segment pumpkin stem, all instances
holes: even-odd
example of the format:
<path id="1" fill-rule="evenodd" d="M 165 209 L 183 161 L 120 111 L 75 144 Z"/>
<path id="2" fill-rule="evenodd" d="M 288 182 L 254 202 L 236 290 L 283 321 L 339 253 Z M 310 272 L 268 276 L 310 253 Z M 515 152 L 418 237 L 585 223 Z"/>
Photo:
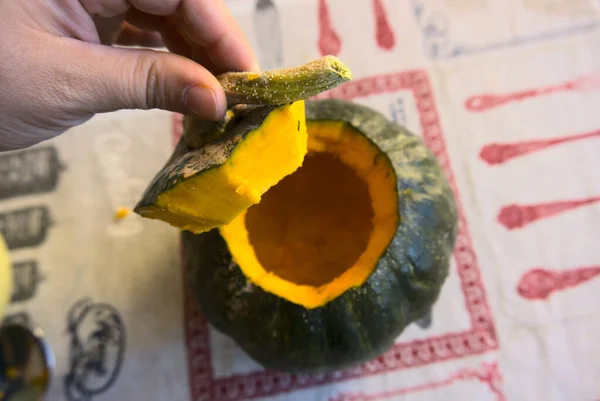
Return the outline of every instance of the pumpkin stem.
<path id="1" fill-rule="evenodd" d="M 290 68 L 273 70 L 262 72 L 228 72 L 217 77 L 225 92 L 230 106 L 238 104 L 279 105 L 306 99 L 333 88 L 352 79 L 352 75 L 350 69 L 334 56 L 326 56 L 300 66 Z"/>

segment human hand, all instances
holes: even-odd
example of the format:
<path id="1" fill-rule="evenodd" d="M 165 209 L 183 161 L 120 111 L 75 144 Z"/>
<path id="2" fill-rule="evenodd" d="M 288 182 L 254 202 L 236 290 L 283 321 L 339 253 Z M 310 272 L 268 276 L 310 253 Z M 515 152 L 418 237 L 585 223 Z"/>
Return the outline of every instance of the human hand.
<path id="1" fill-rule="evenodd" d="M 94 114 L 122 109 L 148 109 L 155 108 L 195 115 L 210 120 L 222 118 L 226 110 L 225 94 L 214 75 L 228 71 L 258 70 L 255 58 L 243 34 L 221 0 L 28 0 L 3 2 L 0 17 L 0 150 L 21 149 L 51 138 L 90 119 Z M 148 47 L 166 45 L 170 52 L 141 49 L 112 47 L 113 43 Z"/>

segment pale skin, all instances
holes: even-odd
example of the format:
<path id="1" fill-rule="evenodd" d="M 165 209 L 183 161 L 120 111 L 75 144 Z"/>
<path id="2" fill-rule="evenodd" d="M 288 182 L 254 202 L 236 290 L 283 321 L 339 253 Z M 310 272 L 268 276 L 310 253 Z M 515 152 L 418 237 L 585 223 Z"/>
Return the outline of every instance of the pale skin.
<path id="1" fill-rule="evenodd" d="M 258 71 L 255 57 L 243 33 L 221 0 L 27 0 L 23 1 L 3 1 L 0 16 L 0 151 L 22 149 L 54 137 L 88 120 L 96 114 L 124 109 L 160 109 L 192 115 L 209 120 L 221 119 L 226 111 L 226 97 L 214 75 L 229 71 Z M 114 47 L 114 44 L 154 47 L 166 46 L 169 52 L 146 49 Z"/>

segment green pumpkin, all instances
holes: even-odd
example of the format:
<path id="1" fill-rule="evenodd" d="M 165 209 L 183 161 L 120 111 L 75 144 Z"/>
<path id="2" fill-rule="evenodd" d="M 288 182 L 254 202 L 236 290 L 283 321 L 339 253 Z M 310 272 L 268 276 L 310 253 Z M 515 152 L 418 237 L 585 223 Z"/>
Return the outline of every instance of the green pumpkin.
<path id="1" fill-rule="evenodd" d="M 265 368 L 291 372 L 323 372 L 344 369 L 377 357 L 387 350 L 408 325 L 428 313 L 436 301 L 447 275 L 457 230 L 457 213 L 453 194 L 437 160 L 418 137 L 369 108 L 341 100 L 306 101 L 306 121 L 308 136 L 308 152 L 301 167 L 266 192 L 259 203 L 252 206 L 229 224 L 200 234 L 181 232 L 184 259 L 192 291 L 204 313 L 215 328 L 234 339 L 239 346 Z"/>

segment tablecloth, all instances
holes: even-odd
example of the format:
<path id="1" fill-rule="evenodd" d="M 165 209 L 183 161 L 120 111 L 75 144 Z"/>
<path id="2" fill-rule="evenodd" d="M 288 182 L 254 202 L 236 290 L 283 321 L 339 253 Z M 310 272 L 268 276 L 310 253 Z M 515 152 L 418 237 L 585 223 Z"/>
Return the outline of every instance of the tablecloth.
<path id="1" fill-rule="evenodd" d="M 186 289 L 180 261 L 178 232 L 171 226 L 132 215 L 116 220 L 115 209 L 132 207 L 167 157 L 180 130 L 180 116 L 161 111 L 125 111 L 100 115 L 63 136 L 23 151 L 0 155 L 0 230 L 7 240 L 14 263 L 16 289 L 7 319 L 27 319 L 42 329 L 57 361 L 48 400 L 131 400 L 216 401 L 254 399 L 274 401 L 501 400 L 600 400 L 600 346 L 594 342 L 600 333 L 600 179 L 600 2 L 590 0 L 232 0 L 226 2 L 257 51 L 263 69 L 299 65 L 325 54 L 336 54 L 354 71 L 354 80 L 325 94 L 371 106 L 418 134 L 438 157 L 454 191 L 458 203 L 459 229 L 451 272 L 430 318 L 409 326 L 385 355 L 352 370 L 325 375 L 293 375 L 264 371 L 225 336 L 213 329 L 204 319 Z"/>

